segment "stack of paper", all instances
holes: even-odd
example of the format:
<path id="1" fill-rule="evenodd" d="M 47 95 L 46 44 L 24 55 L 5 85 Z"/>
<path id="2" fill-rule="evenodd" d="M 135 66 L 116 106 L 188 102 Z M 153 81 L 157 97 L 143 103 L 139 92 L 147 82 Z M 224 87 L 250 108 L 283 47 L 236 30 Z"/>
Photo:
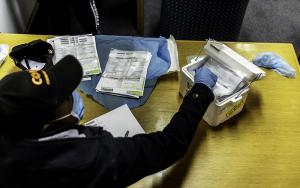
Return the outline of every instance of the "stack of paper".
<path id="1" fill-rule="evenodd" d="M 114 49 L 113 48 L 110 52 L 108 61 L 105 69 L 96 87 L 96 90 L 107 93 L 124 96 L 128 96 L 136 98 L 143 96 L 145 82 L 146 80 L 147 70 L 152 56 L 150 52 L 144 51 L 125 51 Z"/>
<path id="2" fill-rule="evenodd" d="M 145 133 L 145 132 L 133 115 L 127 105 L 124 105 L 111 111 L 88 122 L 84 124 L 87 126 L 92 126 L 101 127 L 105 130 L 109 132 L 115 137 L 132 137 L 133 135 Z"/>
<path id="3" fill-rule="evenodd" d="M 96 48 L 95 37 L 90 34 L 88 35 L 66 36 L 51 38 L 53 39 L 48 39 L 48 41 L 53 47 L 55 51 L 55 55 L 53 60 L 54 64 L 67 55 L 72 55 L 78 59 L 81 64 L 83 68 L 83 74 L 84 76 L 88 76 L 101 73 L 100 61 L 99 60 Z"/>

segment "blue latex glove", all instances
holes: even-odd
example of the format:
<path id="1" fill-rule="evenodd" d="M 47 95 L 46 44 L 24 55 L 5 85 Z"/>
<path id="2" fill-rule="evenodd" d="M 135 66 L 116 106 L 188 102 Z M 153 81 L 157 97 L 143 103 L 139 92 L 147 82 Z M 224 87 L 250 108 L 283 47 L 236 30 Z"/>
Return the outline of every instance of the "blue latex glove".
<path id="1" fill-rule="evenodd" d="M 204 84 L 209 88 L 212 90 L 212 89 L 215 85 L 217 80 L 218 79 L 216 75 L 209 70 L 206 66 L 202 66 L 204 67 L 201 67 L 195 70 L 194 82 L 196 83 L 200 83 Z"/>
<path id="2" fill-rule="evenodd" d="M 253 61 L 254 64 L 260 67 L 263 67 L 274 70 L 275 71 L 281 75 L 286 76 L 284 77 L 294 78 L 296 74 L 296 71 L 283 59 L 278 55 L 272 52 L 264 52 L 266 53 L 261 53 L 257 55 L 255 59 Z"/>
<path id="3" fill-rule="evenodd" d="M 72 93 L 73 101 L 73 105 L 71 115 L 79 120 L 81 120 L 83 118 L 84 110 L 85 110 L 83 101 L 81 97 L 77 91 L 75 91 Z"/>

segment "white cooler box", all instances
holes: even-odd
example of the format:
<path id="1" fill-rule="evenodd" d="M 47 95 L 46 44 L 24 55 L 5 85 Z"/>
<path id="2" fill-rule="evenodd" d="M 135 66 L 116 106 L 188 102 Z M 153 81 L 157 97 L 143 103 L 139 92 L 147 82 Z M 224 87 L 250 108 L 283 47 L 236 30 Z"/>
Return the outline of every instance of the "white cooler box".
<path id="1" fill-rule="evenodd" d="M 203 118 L 208 124 L 212 126 L 216 126 L 229 119 L 240 112 L 243 108 L 246 101 L 247 96 L 250 90 L 250 85 L 252 81 L 258 80 L 265 76 L 265 72 L 231 49 L 225 45 L 219 42 L 212 40 L 208 40 L 207 44 L 204 46 L 204 50 L 209 55 L 201 58 L 197 57 L 192 59 L 190 63 L 182 68 L 181 74 L 180 87 L 179 91 L 182 96 L 185 96 L 189 89 L 193 86 L 194 82 L 194 70 L 209 61 L 211 61 L 214 63 L 209 63 L 218 66 L 225 67 L 239 77 L 243 79 L 243 87 L 236 90 L 231 94 L 221 99 L 215 99 L 209 106 Z"/>

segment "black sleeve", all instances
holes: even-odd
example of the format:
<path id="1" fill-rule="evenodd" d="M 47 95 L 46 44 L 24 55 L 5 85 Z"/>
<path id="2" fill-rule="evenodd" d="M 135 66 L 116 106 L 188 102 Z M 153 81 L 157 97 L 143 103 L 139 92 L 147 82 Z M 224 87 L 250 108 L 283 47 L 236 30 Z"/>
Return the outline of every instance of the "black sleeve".
<path id="1" fill-rule="evenodd" d="M 178 112 L 173 117 L 168 125 L 162 131 L 153 133 L 136 135 L 130 138 L 118 138 L 114 139 L 113 144 L 115 148 L 115 160 L 115 165 L 111 170 L 113 176 L 118 185 L 125 186 L 133 183 L 146 176 L 167 168 L 183 156 L 187 150 L 192 140 L 198 125 L 208 106 L 213 100 L 214 96 L 210 89 L 206 86 L 202 84 L 195 84 L 188 94 L 186 95 Z"/>

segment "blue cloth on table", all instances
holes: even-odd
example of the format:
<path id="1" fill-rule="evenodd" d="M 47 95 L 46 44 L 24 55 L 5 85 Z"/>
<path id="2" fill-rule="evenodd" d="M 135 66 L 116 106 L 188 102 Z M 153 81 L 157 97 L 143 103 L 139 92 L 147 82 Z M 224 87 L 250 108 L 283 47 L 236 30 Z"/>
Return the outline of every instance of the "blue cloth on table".
<path id="1" fill-rule="evenodd" d="M 144 95 L 138 99 L 126 97 L 117 96 L 109 94 L 98 92 L 97 93 L 95 89 L 102 74 L 92 76 L 90 81 L 84 81 L 79 85 L 79 89 L 88 95 L 92 96 L 92 98 L 105 107 L 110 110 L 114 109 L 124 104 L 127 104 L 129 108 L 135 108 L 144 104 L 150 96 L 156 84 L 158 78 L 162 75 L 166 74 L 171 64 L 170 55 L 168 50 L 167 39 L 163 37 L 157 38 L 149 38 L 129 36 L 97 35 L 95 37 L 97 50 L 99 58 L 102 71 L 103 72 L 107 63 L 109 54 L 111 49 L 139 51 L 149 51 L 152 55 L 152 57 L 148 69 L 147 73 L 147 77 L 144 89 Z"/>
<path id="2" fill-rule="evenodd" d="M 264 67 L 270 69 L 271 69 L 283 76 L 290 78 L 294 78 L 296 74 L 296 72 L 285 60 L 275 53 L 273 52 L 265 52 L 263 53 L 257 54 L 257 55 L 253 61 L 254 64 L 260 67 Z"/>

